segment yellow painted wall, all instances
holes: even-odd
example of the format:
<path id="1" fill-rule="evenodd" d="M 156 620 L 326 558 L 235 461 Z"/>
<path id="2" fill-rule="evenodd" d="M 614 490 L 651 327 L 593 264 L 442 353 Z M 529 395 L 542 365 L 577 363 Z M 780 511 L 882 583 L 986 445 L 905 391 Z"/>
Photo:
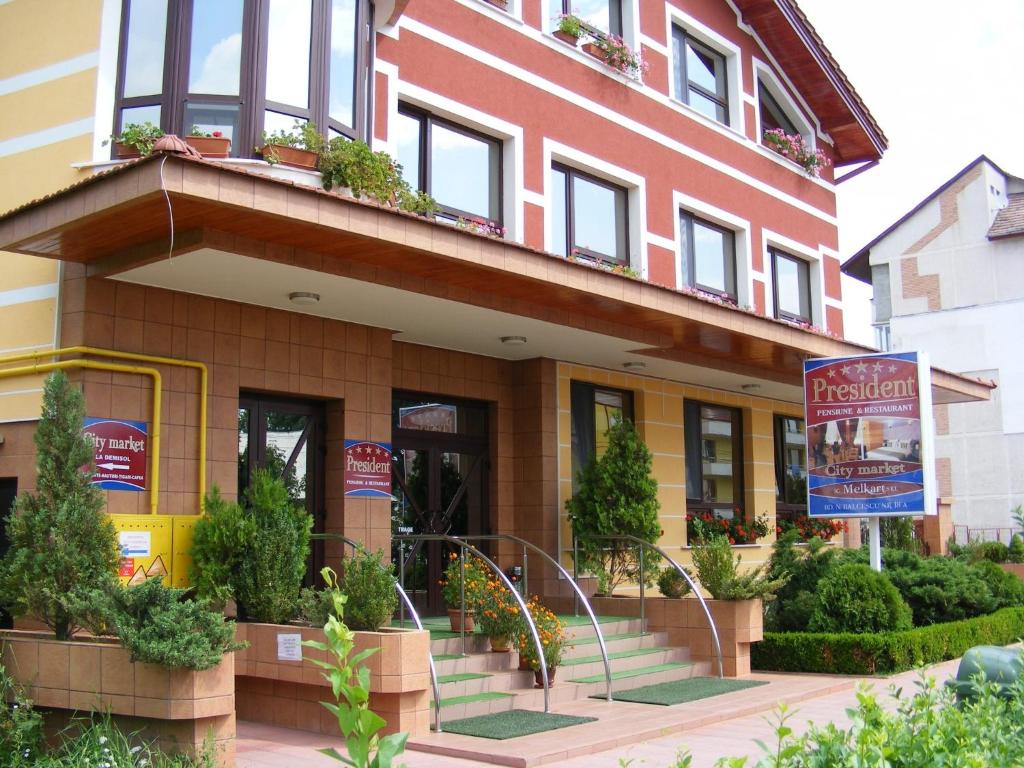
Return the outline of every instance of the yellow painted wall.
<path id="1" fill-rule="evenodd" d="M 0 79 L 4 79 L 94 51 L 98 48 L 102 0 L 15 0 L 0 6 Z"/>
<path id="2" fill-rule="evenodd" d="M 632 374 L 564 363 L 558 363 L 558 457 L 560 536 L 563 557 L 571 564 L 571 529 L 564 505 L 572 492 L 570 382 L 574 380 L 629 390 L 634 393 L 634 412 L 637 429 L 653 454 L 653 473 L 659 485 L 660 521 L 664 533 L 658 544 L 680 563 L 692 563 L 686 543 L 686 504 L 683 403 L 686 399 L 741 408 L 743 416 L 744 487 L 743 498 L 746 511 L 768 517 L 771 532 L 759 545 L 739 547 L 745 564 L 754 565 L 767 559 L 775 536 L 775 488 L 773 418 L 776 414 L 803 417 L 802 405 L 715 390 Z"/>

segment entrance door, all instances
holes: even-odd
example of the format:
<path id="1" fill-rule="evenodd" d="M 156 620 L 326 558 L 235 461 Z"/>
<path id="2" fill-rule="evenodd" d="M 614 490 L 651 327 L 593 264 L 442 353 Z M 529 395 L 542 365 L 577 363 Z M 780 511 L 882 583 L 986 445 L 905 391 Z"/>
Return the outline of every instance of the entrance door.
<path id="1" fill-rule="evenodd" d="M 253 395 L 242 395 L 239 400 L 238 428 L 239 433 L 238 483 L 239 499 L 243 498 L 255 468 L 268 468 L 277 476 L 283 478 L 290 497 L 313 516 L 313 532 L 322 532 L 324 528 L 324 454 L 325 419 L 322 403 L 314 401 L 289 400 Z M 306 583 L 311 585 L 323 564 L 323 542 L 314 542 L 307 570 Z"/>
<path id="2" fill-rule="evenodd" d="M 6 522 L 17 493 L 17 478 L 0 478 L 0 558 L 6 553 L 9 543 L 7 536 Z M 0 607 L 0 628 L 12 628 L 11 616 Z"/>
<path id="3" fill-rule="evenodd" d="M 433 398 L 411 393 L 396 393 L 393 400 L 393 533 L 440 534 L 462 536 L 489 533 L 488 496 L 488 432 L 486 403 Z M 431 614 L 443 613 L 445 606 L 441 597 L 439 583 L 448 554 L 453 548 L 438 541 L 425 544 L 394 545 L 394 559 L 400 566 L 404 554 L 405 582 L 419 608 Z M 486 542 L 470 542 L 487 552 Z"/>

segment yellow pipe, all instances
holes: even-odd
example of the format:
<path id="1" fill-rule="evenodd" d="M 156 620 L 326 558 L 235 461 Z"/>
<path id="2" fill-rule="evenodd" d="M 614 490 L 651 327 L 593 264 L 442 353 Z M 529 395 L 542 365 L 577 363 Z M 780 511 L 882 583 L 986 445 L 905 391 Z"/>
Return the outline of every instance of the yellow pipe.
<path id="1" fill-rule="evenodd" d="M 151 449 L 150 492 L 150 506 L 152 515 L 157 513 L 159 490 L 160 422 L 162 377 L 156 369 L 147 367 L 122 365 L 82 359 L 49 363 L 36 363 L 29 366 L 0 370 L 0 379 L 20 375 L 30 375 L 49 372 L 55 370 L 69 368 L 81 368 L 151 376 L 153 380 L 153 404 Z"/>
<path id="2" fill-rule="evenodd" d="M 206 479 L 207 428 L 207 406 L 208 372 L 207 366 L 202 362 L 135 353 L 123 352 L 85 346 L 74 346 L 52 350 L 45 350 L 23 353 L 0 358 L 0 365 L 23 360 L 58 356 L 70 354 L 84 354 L 119 359 L 135 360 L 152 363 L 197 369 L 200 373 L 199 455 L 198 482 L 198 491 L 200 510 L 202 514 L 205 497 Z"/>

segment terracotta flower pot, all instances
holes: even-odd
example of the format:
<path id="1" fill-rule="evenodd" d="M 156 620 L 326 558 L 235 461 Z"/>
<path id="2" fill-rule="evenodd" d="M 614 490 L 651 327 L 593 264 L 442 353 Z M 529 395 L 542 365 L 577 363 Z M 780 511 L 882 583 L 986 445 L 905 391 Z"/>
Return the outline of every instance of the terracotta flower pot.
<path id="1" fill-rule="evenodd" d="M 506 635 L 498 635 L 496 636 L 489 636 L 490 647 L 492 652 L 499 653 L 507 653 L 510 649 L 510 638 Z"/>
<path id="2" fill-rule="evenodd" d="M 529 671 L 531 668 L 530 663 L 527 657 L 520 653 L 519 655 L 518 670 Z"/>
<path id="3" fill-rule="evenodd" d="M 226 137 L 208 137 L 186 136 L 184 139 L 186 143 L 194 148 L 198 151 L 205 157 L 216 158 L 228 158 L 231 146 L 231 140 Z"/>
<path id="4" fill-rule="evenodd" d="M 606 62 L 606 55 L 603 49 L 594 43 L 592 42 L 587 42 L 582 45 L 582 50 L 586 53 L 603 62 Z"/>
<path id="5" fill-rule="evenodd" d="M 269 156 L 277 157 L 276 161 L 282 165 L 310 170 L 316 170 L 318 158 L 317 153 L 308 150 L 274 144 L 267 144 L 261 148 L 260 153 L 265 159 Z"/>
<path id="6" fill-rule="evenodd" d="M 551 34 L 556 38 L 573 47 L 577 47 L 578 39 L 576 36 L 569 34 L 560 30 L 556 30 Z"/>
<path id="7" fill-rule="evenodd" d="M 507 0 L 485 0 L 490 4 L 502 10 L 507 10 L 508 4 Z"/>
<path id="8" fill-rule="evenodd" d="M 557 667 L 549 666 L 547 670 L 548 681 L 549 687 L 554 684 Z M 535 682 L 535 688 L 543 688 L 543 678 L 541 670 L 534 670 Z"/>
<path id="9" fill-rule="evenodd" d="M 135 146 L 129 145 L 115 140 L 113 143 L 114 157 L 121 159 L 130 159 L 140 157 L 140 152 Z"/>
<path id="10" fill-rule="evenodd" d="M 462 613 L 460 609 L 456 608 L 449 608 L 448 613 L 452 631 L 457 632 L 463 631 L 462 618 Z M 464 630 L 471 633 L 474 629 L 474 611 L 467 609 L 465 612 L 465 623 Z"/>

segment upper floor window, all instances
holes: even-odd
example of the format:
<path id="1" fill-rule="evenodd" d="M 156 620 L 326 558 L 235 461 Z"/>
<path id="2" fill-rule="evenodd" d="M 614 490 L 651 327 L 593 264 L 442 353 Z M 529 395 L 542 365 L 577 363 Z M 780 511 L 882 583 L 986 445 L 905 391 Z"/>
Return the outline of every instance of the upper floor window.
<path id="1" fill-rule="evenodd" d="M 777 99 L 773 96 L 762 80 L 758 80 L 759 111 L 761 128 L 761 135 L 770 130 L 780 129 L 789 135 L 800 135 L 801 132 Z"/>
<path id="2" fill-rule="evenodd" d="M 364 73 L 369 61 L 368 45 L 357 31 L 369 24 L 368 0 L 125 0 L 123 4 L 116 96 L 115 132 L 130 123 L 153 122 L 168 132 L 186 135 L 194 125 L 206 131 L 220 131 L 232 139 L 232 154 L 248 156 L 263 132 L 291 129 L 296 120 L 315 122 L 326 134 L 359 137 L 367 111 Z"/>
<path id="3" fill-rule="evenodd" d="M 413 188 L 422 190 L 433 196 L 441 207 L 441 215 L 445 218 L 471 217 L 501 223 L 501 141 L 406 105 L 400 105 L 396 123 L 398 160 L 405 178 Z"/>
<path id="4" fill-rule="evenodd" d="M 702 508 L 736 510 L 743 507 L 743 467 L 741 413 L 740 409 L 687 400 L 684 403 L 684 430 L 687 509 Z"/>
<path id="5" fill-rule="evenodd" d="M 774 290 L 774 315 L 778 318 L 810 323 L 811 319 L 810 269 L 808 262 L 774 248 L 769 248 Z"/>
<path id="6" fill-rule="evenodd" d="M 626 189 L 577 170 L 554 163 L 551 172 L 552 194 L 552 251 L 564 256 L 579 255 L 603 261 L 628 265 L 628 194 Z"/>
<path id="7" fill-rule="evenodd" d="M 673 63 L 675 71 L 675 97 L 713 120 L 729 125 L 729 105 L 725 56 L 687 33 L 684 29 L 677 26 L 673 28 Z"/>
<path id="8" fill-rule="evenodd" d="M 572 475 L 574 484 L 578 474 L 593 456 L 602 457 L 608 445 L 608 432 L 611 427 L 625 420 L 633 421 L 633 395 L 629 391 L 597 386 L 579 381 L 572 381 L 570 387 Z"/>
<path id="9" fill-rule="evenodd" d="M 684 285 L 734 300 L 736 299 L 736 276 L 735 233 L 685 212 L 680 212 L 682 281 Z"/>
<path id="10" fill-rule="evenodd" d="M 596 30 L 616 35 L 621 37 L 623 33 L 622 8 L 621 0 L 562 0 L 562 13 L 568 14 L 573 13 Z"/>

